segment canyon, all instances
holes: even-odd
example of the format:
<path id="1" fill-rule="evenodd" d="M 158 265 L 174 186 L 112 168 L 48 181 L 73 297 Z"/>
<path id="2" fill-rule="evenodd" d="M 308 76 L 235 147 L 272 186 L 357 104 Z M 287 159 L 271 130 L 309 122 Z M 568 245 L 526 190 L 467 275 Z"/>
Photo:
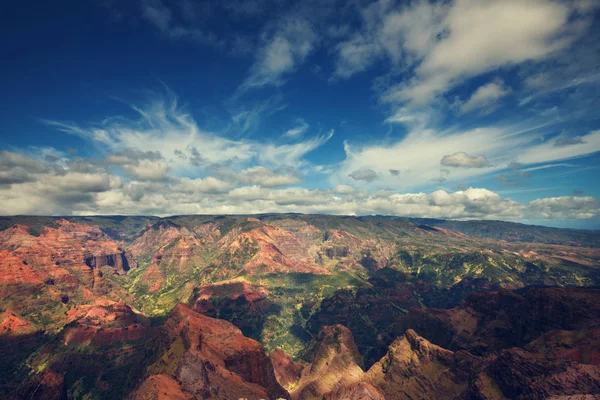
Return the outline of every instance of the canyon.
<path id="1" fill-rule="evenodd" d="M 0 399 L 97 399 L 108 398 L 155 399 L 427 399 L 432 398 L 535 399 L 600 394 L 600 232 L 549 228 L 492 221 L 453 221 L 382 217 L 357 217 L 286 214 L 269 214 L 248 216 L 104 217 L 0 217 L 0 351 L 6 355 L 0 371 Z"/>

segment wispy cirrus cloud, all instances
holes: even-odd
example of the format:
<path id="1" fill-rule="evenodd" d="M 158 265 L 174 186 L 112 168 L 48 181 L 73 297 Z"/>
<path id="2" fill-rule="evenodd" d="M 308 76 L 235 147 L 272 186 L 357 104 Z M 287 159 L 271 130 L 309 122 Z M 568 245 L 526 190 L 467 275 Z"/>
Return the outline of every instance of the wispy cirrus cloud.
<path id="1" fill-rule="evenodd" d="M 297 125 L 294 127 L 286 131 L 282 136 L 286 138 L 293 138 L 300 137 L 307 131 L 310 126 L 307 122 L 302 119 L 298 119 L 297 121 Z"/>
<path id="2" fill-rule="evenodd" d="M 555 146 L 555 138 L 551 137 L 542 141 L 537 127 L 506 126 L 459 130 L 440 131 L 416 128 L 399 140 L 390 140 L 380 143 L 346 144 L 346 157 L 331 178 L 332 184 L 347 184 L 357 180 L 352 174 L 357 171 L 370 171 L 369 175 L 380 179 L 362 180 L 371 187 L 383 187 L 422 188 L 429 187 L 432 182 L 444 183 L 465 181 L 504 170 L 510 163 L 509 169 L 518 169 L 522 167 L 576 158 L 600 152 L 600 132 L 593 131 L 581 137 L 582 143 L 559 147 Z M 440 178 L 440 165 L 452 168 Z"/>
<path id="3" fill-rule="evenodd" d="M 286 75 L 296 69 L 305 59 L 314 48 L 319 36 L 309 20 L 299 16 L 291 15 L 283 18 L 267 29 L 263 34 L 262 44 L 258 50 L 254 63 L 250 70 L 249 75 L 239 88 L 242 93 L 249 89 L 267 86 L 278 86 L 282 84 Z"/>
<path id="4" fill-rule="evenodd" d="M 173 10 L 168 7 L 160 0 L 141 0 L 141 15 L 144 20 L 159 30 L 161 34 L 173 39 L 189 39 L 202 44 L 222 48 L 225 44 L 225 40 L 213 32 L 201 29 L 195 26 L 191 26 L 179 21 L 175 18 Z M 184 17 L 193 17 L 193 9 L 191 3 L 185 1 L 181 3 Z"/>
<path id="5" fill-rule="evenodd" d="M 142 169 L 139 160 L 144 154 L 148 159 L 151 154 L 158 154 L 161 159 L 149 159 L 142 161 L 146 169 L 154 171 L 155 180 L 172 168 L 177 174 L 195 176 L 201 171 L 228 166 L 232 168 L 245 168 L 257 163 L 270 167 L 290 166 L 296 168 L 307 166 L 306 155 L 323 145 L 333 136 L 333 130 L 325 134 L 284 143 L 279 143 L 267 140 L 231 139 L 222 134 L 203 130 L 191 115 L 178 105 L 177 98 L 171 93 L 167 96 L 156 96 L 143 106 L 133 105 L 132 109 L 138 113 L 139 119 L 112 118 L 99 123 L 86 126 L 66 122 L 43 120 L 44 123 L 66 133 L 79 136 L 99 146 L 99 150 L 108 153 L 107 160 L 115 159 L 119 155 L 123 158 L 136 158 L 135 163 L 130 162 L 125 168 L 130 174 L 140 176 Z"/>

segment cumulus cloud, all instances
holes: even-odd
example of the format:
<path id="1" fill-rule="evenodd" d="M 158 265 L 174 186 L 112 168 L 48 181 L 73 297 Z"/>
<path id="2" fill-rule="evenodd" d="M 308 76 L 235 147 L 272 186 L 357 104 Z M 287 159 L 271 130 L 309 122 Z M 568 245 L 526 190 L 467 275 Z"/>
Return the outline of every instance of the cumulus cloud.
<path id="1" fill-rule="evenodd" d="M 244 185 L 255 185 L 268 188 L 288 186 L 300 183 L 302 182 L 300 175 L 293 167 L 280 167 L 274 171 L 261 166 L 254 166 L 241 171 L 221 170 L 217 171 L 217 174 L 228 181 Z"/>
<path id="2" fill-rule="evenodd" d="M 104 163 L 110 165 L 133 165 L 137 164 L 142 161 L 159 161 L 163 159 L 162 154 L 158 151 L 143 151 L 136 149 L 132 148 L 128 148 L 121 151 L 115 152 L 108 154 L 104 160 Z"/>
<path id="3" fill-rule="evenodd" d="M 176 180 L 172 188 L 175 193 L 180 192 L 186 194 L 221 194 L 227 192 L 233 188 L 233 184 L 214 177 L 198 178 L 191 179 L 191 178 L 184 177 Z"/>
<path id="4" fill-rule="evenodd" d="M 482 155 L 476 156 L 472 156 L 464 152 L 457 152 L 450 155 L 443 156 L 440 162 L 442 165 L 452 167 L 477 168 L 482 168 L 490 166 L 486 157 Z"/>
<path id="5" fill-rule="evenodd" d="M 92 213 L 95 208 L 94 200 L 98 194 L 120 188 L 122 184 L 121 178 L 105 173 L 91 173 L 69 172 L 60 173 L 50 172 L 37 174 L 24 182 L 14 182 L 8 186 L 0 186 L 0 200 L 3 205 L 2 213 L 6 215 L 23 214 L 62 214 L 67 215 L 76 210 L 83 211 L 88 210 Z"/>
<path id="6" fill-rule="evenodd" d="M 31 179 L 26 181 L 13 179 L 11 184 L 0 185 L 1 214 L 81 215 L 86 214 L 143 214 L 162 215 L 185 214 L 239 214 L 273 212 L 293 212 L 356 215 L 380 214 L 419 217 L 469 219 L 574 219 L 591 218 L 600 214 L 598 203 L 593 197 L 541 198 L 525 205 L 483 188 L 471 188 L 455 192 L 440 190 L 430 193 L 400 193 L 389 190 L 370 192 L 339 184 L 332 189 L 310 189 L 298 187 L 274 188 L 281 185 L 285 186 L 294 182 L 294 170 L 284 167 L 274 171 L 258 166 L 239 171 L 235 180 L 222 171 L 216 171 L 222 176 L 210 176 L 201 178 L 175 177 L 155 179 L 163 175 L 150 167 L 138 177 L 131 176 L 129 182 L 111 172 L 103 166 L 93 165 L 92 173 L 71 170 L 68 163 L 61 169 L 52 167 L 52 161 L 36 160 L 30 157 L 4 154 L 3 165 L 26 166 L 31 172 Z M 143 159 L 137 165 L 141 167 L 148 163 L 164 162 Z M 127 163 L 125 167 L 136 166 Z"/>
<path id="7" fill-rule="evenodd" d="M 145 181 L 145 180 L 152 181 L 161 181 L 168 180 L 170 168 L 165 162 L 155 162 L 153 161 L 145 160 L 136 164 L 130 165 L 126 165 L 122 168 L 127 174 L 135 179 Z"/>
<path id="8" fill-rule="evenodd" d="M 584 197 L 565 196 L 561 197 L 557 197 L 534 200 L 528 204 L 525 215 L 529 219 L 561 219 L 565 220 L 572 219 L 585 219 L 592 218 L 600 214 L 600 203 L 593 198 L 588 196 Z"/>
<path id="9" fill-rule="evenodd" d="M 338 194 L 352 194 L 356 192 L 356 188 L 355 190 L 353 187 L 346 185 L 338 185 L 334 188 L 333 193 Z"/>
<path id="10" fill-rule="evenodd" d="M 348 174 L 348 176 L 357 181 L 361 181 L 372 182 L 379 178 L 376 172 L 370 169 L 358 169 Z"/>
<path id="11" fill-rule="evenodd" d="M 22 183 L 34 180 L 36 174 L 47 171 L 50 168 L 41 162 L 25 155 L 13 152 L 5 151 L 0 151 L 0 185 L 8 185 L 16 183 Z"/>

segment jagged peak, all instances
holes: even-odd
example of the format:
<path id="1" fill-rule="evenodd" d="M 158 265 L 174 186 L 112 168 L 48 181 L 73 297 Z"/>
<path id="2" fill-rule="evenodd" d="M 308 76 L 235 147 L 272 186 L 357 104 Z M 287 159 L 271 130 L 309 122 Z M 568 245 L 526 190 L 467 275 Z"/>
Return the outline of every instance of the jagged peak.
<path id="1" fill-rule="evenodd" d="M 314 364 L 318 363 L 321 358 L 327 358 L 331 357 L 330 352 L 333 350 L 336 357 L 340 358 L 342 357 L 347 358 L 347 362 L 353 362 L 360 366 L 362 365 L 362 358 L 354 341 L 353 335 L 349 329 L 342 325 L 337 324 L 335 325 L 327 326 L 323 327 L 317 336 L 315 350 L 312 357 L 312 363 Z"/>

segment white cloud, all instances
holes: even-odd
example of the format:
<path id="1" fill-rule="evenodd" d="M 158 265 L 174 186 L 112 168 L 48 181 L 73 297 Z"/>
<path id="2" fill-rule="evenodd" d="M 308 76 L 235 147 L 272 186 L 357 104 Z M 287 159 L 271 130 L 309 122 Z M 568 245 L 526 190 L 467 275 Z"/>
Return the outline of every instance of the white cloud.
<path id="1" fill-rule="evenodd" d="M 337 59 L 334 77 L 339 78 L 347 78 L 368 68 L 380 59 L 385 58 L 393 65 L 398 65 L 402 63 L 411 63 L 421 58 L 434 44 L 447 6 L 423 1 L 414 2 L 412 6 L 406 6 L 396 10 L 392 9 L 393 2 L 383 0 L 371 4 L 362 11 L 364 29 L 336 46 Z"/>
<path id="2" fill-rule="evenodd" d="M 108 150 L 107 163 L 122 164 L 126 172 L 135 177 L 141 178 L 145 172 L 139 166 L 142 160 L 155 161 L 155 164 L 146 163 L 150 170 L 144 179 L 160 179 L 161 171 L 166 172 L 165 164 L 178 175 L 197 176 L 200 170 L 233 165 L 244 168 L 258 162 L 277 167 L 284 165 L 294 167 L 307 166 L 305 156 L 327 142 L 333 135 L 333 130 L 326 134 L 289 143 L 281 144 L 271 141 L 261 142 L 247 139 L 235 140 L 201 129 L 193 117 L 178 106 L 176 97 L 171 93 L 169 99 L 157 98 L 144 107 L 132 106 L 140 117 L 137 121 L 120 118 L 112 118 L 94 126 L 86 127 L 54 121 L 46 121 L 47 124 L 70 134 L 77 135 L 98 145 L 100 150 Z M 157 162 L 161 155 L 165 157 L 164 162 Z"/>
<path id="3" fill-rule="evenodd" d="M 283 137 L 292 138 L 300 137 L 307 131 L 310 126 L 302 119 L 298 119 L 297 122 L 297 126 L 288 130 L 282 135 Z"/>
<path id="4" fill-rule="evenodd" d="M 123 170 L 129 175 L 135 179 L 145 181 L 163 181 L 168 179 L 168 174 L 170 170 L 169 166 L 164 162 L 157 162 L 144 160 L 134 165 L 127 165 L 123 167 Z"/>
<path id="5" fill-rule="evenodd" d="M 592 218 L 600 214 L 600 204 L 592 197 L 581 197 L 566 196 L 562 197 L 557 197 L 540 199 L 530 202 L 527 208 L 526 215 L 527 219 L 560 219 L 564 220 L 575 219 L 585 219 Z"/>
<path id="6" fill-rule="evenodd" d="M 388 85 L 382 94 L 382 100 L 394 104 L 405 104 L 424 105 L 467 79 L 498 68 L 543 60 L 564 49 L 585 31 L 590 14 L 588 9 L 573 2 L 545 0 L 458 0 L 447 2 L 414 1 L 397 3 L 389 0 L 380 0 L 361 9 L 362 29 L 337 45 L 334 78 L 346 78 L 363 71 L 382 60 L 386 60 L 391 67 L 392 77 L 401 75 L 402 81 L 394 85 Z M 483 98 L 491 101 L 505 95 L 505 90 L 492 85 L 475 97 L 465 111 L 473 110 Z M 528 82 L 533 85 L 542 84 L 542 77 Z"/>
<path id="7" fill-rule="evenodd" d="M 261 161 L 274 165 L 301 166 L 305 164 L 303 158 L 309 153 L 320 147 L 332 138 L 334 134 L 334 130 L 333 129 L 326 134 L 314 137 L 314 138 L 292 144 L 282 144 L 284 145 L 269 144 L 261 147 L 259 157 Z"/>
<path id="8" fill-rule="evenodd" d="M 295 16 L 290 16 L 281 20 L 274 28 L 264 33 L 263 45 L 257 52 L 256 59 L 251 69 L 250 74 L 239 89 L 243 91 L 253 88 L 270 85 L 277 86 L 282 85 L 284 76 L 296 69 L 313 49 L 318 38 L 317 34 L 309 22 L 305 19 Z"/>
<path id="9" fill-rule="evenodd" d="M 471 154 L 487 154 L 495 165 L 508 164 L 510 155 L 530 142 L 534 138 L 528 137 L 514 136 L 512 131 L 495 128 L 480 128 L 475 130 L 460 132 L 438 132 L 431 130 L 418 130 L 411 131 L 402 140 L 358 146 L 346 145 L 346 159 L 342 162 L 338 171 L 332 178 L 332 184 L 344 184 L 350 182 L 348 175 L 356 170 L 369 169 L 375 172 L 381 178 L 370 183 L 379 187 L 410 188 L 427 186 L 431 181 L 440 177 L 440 160 L 449 154 L 464 152 Z M 452 180 L 461 180 L 482 174 L 482 170 L 475 168 L 459 168 L 451 176 Z M 389 173 L 390 170 L 402 171 L 402 179 L 398 179 Z M 491 167 L 484 172 L 496 170 L 501 167 Z"/>
<path id="10" fill-rule="evenodd" d="M 565 167 L 573 167 L 576 165 L 565 163 L 559 163 L 555 164 L 549 164 L 533 167 L 528 168 L 521 170 L 524 172 L 529 172 L 533 171 L 546 169 L 550 168 Z"/>
<path id="11" fill-rule="evenodd" d="M 428 187 L 432 181 L 440 182 L 440 163 L 456 167 L 470 166 L 470 168 L 453 168 L 452 174 L 446 175 L 444 183 L 462 182 L 494 172 L 502 171 L 506 165 L 516 161 L 525 166 L 535 164 L 552 162 L 589 155 L 600 151 L 600 131 L 594 131 L 580 137 L 582 142 L 564 146 L 555 146 L 555 139 L 540 142 L 539 126 L 517 125 L 502 127 L 484 127 L 466 131 L 456 130 L 440 131 L 419 128 L 410 129 L 407 135 L 399 140 L 387 140 L 383 142 L 358 145 L 345 143 L 346 158 L 332 175 L 330 181 L 332 185 L 357 183 L 349 175 L 356 171 L 369 170 L 380 179 L 368 181 L 362 181 L 364 186 L 371 189 L 389 187 L 407 189 L 423 189 Z M 390 170 L 401 171 L 402 179 L 390 173 Z"/>
<path id="12" fill-rule="evenodd" d="M 555 141 L 547 141 L 541 144 L 529 147 L 522 153 L 517 156 L 517 161 L 526 164 L 533 164 L 570 159 L 594 153 L 600 151 L 600 130 L 590 132 L 586 135 L 580 137 L 580 140 L 569 145 L 557 146 Z"/>
<path id="13" fill-rule="evenodd" d="M 94 210 L 94 200 L 98 194 L 120 188 L 122 183 L 120 178 L 106 173 L 90 173 L 68 172 L 61 173 L 51 172 L 45 172 L 34 175 L 30 180 L 9 185 L 0 185 L 0 201 L 2 205 L 2 214 L 7 215 L 21 214 L 54 215 L 61 214 L 66 215 L 70 214 L 75 210 Z"/>
<path id="14" fill-rule="evenodd" d="M 338 185 L 334 188 L 333 193 L 338 194 L 352 194 L 356 192 L 356 188 L 355 190 L 353 187 L 346 185 Z"/>
<path id="15" fill-rule="evenodd" d="M 174 18 L 172 10 L 165 6 L 161 0 L 142 0 L 141 3 L 142 18 L 155 27 L 164 35 L 172 39 L 179 39 L 186 38 L 205 45 L 219 47 L 223 47 L 223 40 L 219 39 L 216 34 L 193 27 L 187 26 L 179 22 Z"/>
<path id="16" fill-rule="evenodd" d="M 302 182 L 297 171 L 290 167 L 282 167 L 274 171 L 261 166 L 254 166 L 238 172 L 232 171 L 218 171 L 219 175 L 225 178 L 229 181 L 244 185 L 256 185 L 267 188 L 288 186 L 300 183 Z"/>
<path id="17" fill-rule="evenodd" d="M 442 165 L 452 167 L 477 168 L 482 168 L 490 166 L 486 157 L 482 155 L 472 156 L 464 152 L 457 152 L 450 155 L 443 156 L 440 162 Z"/>
<path id="18" fill-rule="evenodd" d="M 403 83 L 391 88 L 385 96 L 386 101 L 408 101 L 420 104 L 428 102 L 437 95 L 444 93 L 463 79 L 483 73 L 503 66 L 544 59 L 553 53 L 566 47 L 580 32 L 576 29 L 581 27 L 569 18 L 574 10 L 566 3 L 543 0 L 522 1 L 518 0 L 489 0 L 485 1 L 465 0 L 458 0 L 451 5 L 440 26 L 428 26 L 429 31 L 438 32 L 440 38 L 423 56 L 415 70 L 415 74 L 410 84 Z"/>
<path id="19" fill-rule="evenodd" d="M 1 214 L 81 215 L 86 214 L 144 214 L 161 215 L 184 214 L 239 214 L 273 212 L 325 213 L 351 215 L 379 214 L 420 217 L 470 219 L 570 219 L 591 218 L 600 214 L 598 203 L 592 197 L 568 197 L 539 199 L 527 204 L 518 203 L 486 189 L 475 188 L 454 192 L 440 190 L 430 193 L 400 193 L 389 190 L 370 192 L 356 189 L 347 185 L 338 185 L 333 189 L 282 188 L 274 189 L 268 186 L 288 185 L 294 180 L 294 171 L 288 168 L 272 171 L 262 167 L 251 167 L 239 172 L 237 180 L 229 180 L 227 173 L 220 177 L 209 176 L 202 178 L 173 177 L 163 180 L 153 179 L 162 175 L 152 172 L 127 182 L 96 165 L 95 173 L 71 171 L 68 164 L 64 169 L 54 168 L 50 161 L 35 163 L 35 159 L 12 156 L 6 157 L 15 164 L 33 166 L 31 180 L 0 185 Z M 143 160 L 136 164 L 127 164 L 126 167 L 163 162 Z"/>
<path id="20" fill-rule="evenodd" d="M 499 99 L 511 93 L 510 88 L 505 87 L 503 81 L 492 81 L 476 89 L 469 99 L 461 105 L 461 111 L 466 113 L 471 111 L 486 108 L 488 109 L 492 108 Z"/>
<path id="21" fill-rule="evenodd" d="M 227 192 L 233 188 L 232 184 L 214 177 L 198 178 L 192 179 L 184 177 L 185 178 L 179 178 L 173 186 L 173 190 L 176 192 L 180 192 L 188 194 L 197 194 L 201 193 L 208 194 L 218 194 Z"/>

